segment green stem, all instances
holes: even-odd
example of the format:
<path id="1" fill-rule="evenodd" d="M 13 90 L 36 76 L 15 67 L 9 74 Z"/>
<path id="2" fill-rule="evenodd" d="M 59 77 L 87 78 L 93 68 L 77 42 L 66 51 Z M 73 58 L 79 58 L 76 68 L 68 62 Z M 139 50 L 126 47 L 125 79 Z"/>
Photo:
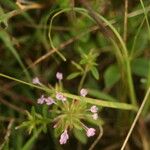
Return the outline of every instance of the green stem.
<path id="1" fill-rule="evenodd" d="M 127 110 L 132 110 L 136 111 L 137 109 L 137 107 L 133 105 L 124 103 L 114 102 L 108 100 L 104 100 L 91 98 L 84 97 L 75 95 L 68 93 L 63 93 L 64 95 L 65 96 L 71 99 L 75 99 L 83 101 L 83 100 L 90 104 L 94 104 L 100 106 L 112 108 Z M 46 88 L 40 87 L 35 85 L 21 80 L 5 75 L 1 73 L 0 72 L 0 76 L 2 76 L 2 77 L 16 81 L 29 86 L 34 87 L 38 89 L 42 90 L 49 93 L 54 93 L 55 91 L 48 88 Z"/>
<path id="2" fill-rule="evenodd" d="M 84 101 L 90 104 L 99 106 L 101 107 L 105 107 L 118 109 L 129 110 L 137 111 L 137 107 L 133 105 L 125 103 L 116 102 L 110 101 L 99 99 L 90 98 L 86 97 L 79 96 L 68 93 L 63 93 L 63 95 L 71 99 L 75 99 L 79 100 Z"/>
<path id="3" fill-rule="evenodd" d="M 78 89 L 78 91 L 79 93 L 82 87 L 84 82 L 87 75 L 87 68 L 89 67 L 86 66 L 85 70 L 79 84 Z"/>
<path id="4" fill-rule="evenodd" d="M 50 88 L 38 86 L 31 83 L 26 82 L 15 78 L 4 74 L 0 73 L 0 76 L 14 81 L 21 83 L 25 85 L 27 85 L 31 87 L 32 87 L 45 91 L 52 93 L 52 90 L 48 89 Z"/>
<path id="5" fill-rule="evenodd" d="M 33 133 L 33 135 L 27 142 L 23 147 L 22 150 L 27 150 L 32 149 L 32 146 L 35 141 L 38 137 L 39 135 L 42 131 L 43 127 L 41 128 L 39 128 L 35 133 L 34 135 Z"/>
<path id="6" fill-rule="evenodd" d="M 121 150 L 124 150 L 127 143 L 130 137 L 137 122 L 140 116 L 147 101 L 150 94 L 150 87 L 149 87 L 144 98 L 142 103 L 140 107 L 134 120 L 127 135 L 125 139 L 121 148 Z"/>
<path id="7" fill-rule="evenodd" d="M 127 73 L 128 82 L 129 90 L 129 94 L 131 99 L 131 103 L 135 106 L 137 106 L 136 96 L 135 95 L 134 87 L 133 84 L 134 86 L 131 72 L 130 60 L 127 58 L 126 59 L 126 67 L 127 71 L 126 69 Z"/>

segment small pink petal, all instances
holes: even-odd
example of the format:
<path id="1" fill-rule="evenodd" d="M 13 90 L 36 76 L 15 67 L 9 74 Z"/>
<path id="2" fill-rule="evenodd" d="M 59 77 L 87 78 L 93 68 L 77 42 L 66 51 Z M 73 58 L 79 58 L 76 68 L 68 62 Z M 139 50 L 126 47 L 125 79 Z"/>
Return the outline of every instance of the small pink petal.
<path id="1" fill-rule="evenodd" d="M 43 94 L 37 101 L 38 104 L 43 104 L 45 102 L 45 98 Z"/>
<path id="2" fill-rule="evenodd" d="M 41 85 L 41 84 L 38 77 L 34 77 L 36 78 L 33 78 L 32 83 L 35 84 Z"/>
<path id="3" fill-rule="evenodd" d="M 56 74 L 56 78 L 59 80 L 62 80 L 63 78 L 63 74 L 61 72 L 57 72 Z"/>
<path id="4" fill-rule="evenodd" d="M 86 134 L 88 137 L 94 136 L 96 131 L 94 128 L 88 128 Z"/>
<path id="5" fill-rule="evenodd" d="M 45 101 L 47 105 L 51 105 L 55 103 L 53 99 L 50 97 L 46 98 L 45 97 Z"/>
<path id="6" fill-rule="evenodd" d="M 60 144 L 66 144 L 66 143 L 69 138 L 69 136 L 66 129 L 61 135 L 60 140 L 59 139 Z"/>
<path id="7" fill-rule="evenodd" d="M 88 94 L 88 90 L 83 88 L 83 89 L 80 90 L 80 95 L 84 97 Z"/>
<path id="8" fill-rule="evenodd" d="M 98 119 L 98 114 L 96 113 L 95 112 L 92 116 L 93 119 L 96 120 Z"/>
<path id="9" fill-rule="evenodd" d="M 94 105 L 90 108 L 90 111 L 93 113 L 97 113 L 98 111 L 98 107 Z"/>
<path id="10" fill-rule="evenodd" d="M 63 101 L 66 101 L 66 97 L 60 92 L 57 92 L 56 95 L 56 99 Z"/>

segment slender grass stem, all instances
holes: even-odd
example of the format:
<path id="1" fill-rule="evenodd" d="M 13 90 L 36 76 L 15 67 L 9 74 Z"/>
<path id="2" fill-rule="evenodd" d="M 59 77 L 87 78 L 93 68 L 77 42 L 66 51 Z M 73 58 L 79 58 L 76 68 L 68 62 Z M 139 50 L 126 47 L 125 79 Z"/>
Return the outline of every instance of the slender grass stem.
<path id="1" fill-rule="evenodd" d="M 147 91 L 143 101 L 140 107 L 134 120 L 128 133 L 121 148 L 121 150 L 124 150 L 126 145 L 128 141 L 130 136 L 131 136 L 133 130 L 140 116 L 140 114 L 141 114 L 146 102 L 147 102 L 148 98 L 150 94 L 150 86 Z"/>
<path id="2" fill-rule="evenodd" d="M 99 130 L 100 130 L 98 137 L 96 139 L 92 144 L 88 150 L 93 150 L 94 148 L 101 138 L 103 134 L 103 130 L 102 126 L 99 126 Z"/>
<path id="3" fill-rule="evenodd" d="M 90 104 L 94 104 L 100 106 L 113 108 L 126 110 L 130 110 L 137 111 L 137 107 L 130 104 L 123 103 L 117 102 L 108 101 L 104 100 L 97 99 L 84 97 L 79 96 L 68 93 L 63 93 L 63 95 L 71 99 L 85 100 L 86 102 Z M 51 94 L 52 92 L 52 95 L 55 91 L 50 89 L 46 87 L 42 87 L 38 86 L 35 85 L 21 80 L 5 75 L 1 73 L 0 72 L 0 76 L 1 76 L 8 79 L 13 80 L 20 83 L 36 88 L 42 90 Z"/>
<path id="4" fill-rule="evenodd" d="M 125 44 L 127 41 L 127 36 L 128 22 L 128 0 L 125 0 L 125 5 L 124 18 L 124 32 L 123 37 Z"/>
<path id="5" fill-rule="evenodd" d="M 150 26 L 149 21 L 147 16 L 147 12 L 144 5 L 143 0 L 140 0 L 141 5 L 144 13 L 147 25 L 149 34 L 149 40 L 150 38 Z"/>
<path id="6" fill-rule="evenodd" d="M 132 77 L 131 70 L 130 60 L 128 58 L 126 61 L 127 75 L 128 79 L 129 93 L 131 99 L 131 103 L 136 106 L 137 106 L 137 103 L 135 94 L 133 81 Z"/>
<path id="7" fill-rule="evenodd" d="M 78 89 L 78 93 L 79 93 L 84 83 L 85 79 L 87 75 L 87 70 L 88 66 L 86 66 L 85 70 L 79 84 Z"/>

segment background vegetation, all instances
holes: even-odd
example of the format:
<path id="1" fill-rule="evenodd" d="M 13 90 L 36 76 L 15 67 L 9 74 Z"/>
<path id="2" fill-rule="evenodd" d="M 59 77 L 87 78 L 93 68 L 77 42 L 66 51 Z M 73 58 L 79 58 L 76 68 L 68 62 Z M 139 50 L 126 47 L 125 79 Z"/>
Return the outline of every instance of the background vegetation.
<path id="1" fill-rule="evenodd" d="M 150 2 L 147 0 L 111 0 L 107 1 L 103 0 L 51 0 L 26 1 L 2 0 L 0 2 L 0 136 L 0 149 L 9 150 L 28 150 L 32 149 L 36 150 L 73 149 L 83 150 L 89 148 L 99 134 L 98 129 L 95 137 L 88 139 L 76 133 L 70 133 L 70 140 L 65 146 L 60 146 L 59 141 L 55 136 L 52 125 L 49 124 L 46 132 L 41 132 L 40 128 L 29 135 L 27 128 L 14 129 L 27 119 L 26 110 L 34 117 L 37 111 L 40 115 L 44 108 L 36 104 L 37 100 L 43 92 L 32 84 L 32 78 L 37 76 L 43 84 L 57 87 L 56 71 L 62 72 L 64 76 L 63 82 L 63 86 L 69 96 L 69 92 L 74 94 L 71 98 L 80 98 L 76 96 L 82 87 L 87 88 L 89 93 L 88 97 L 95 99 L 86 99 L 89 104 L 97 104 L 100 110 L 99 114 L 101 124 L 103 128 L 103 135 L 96 145 L 95 150 L 111 150 L 124 149 L 123 142 L 127 150 L 150 150 L 150 115 L 150 57 L 150 29 L 149 20 Z M 128 140 L 127 133 L 131 139 Z"/>

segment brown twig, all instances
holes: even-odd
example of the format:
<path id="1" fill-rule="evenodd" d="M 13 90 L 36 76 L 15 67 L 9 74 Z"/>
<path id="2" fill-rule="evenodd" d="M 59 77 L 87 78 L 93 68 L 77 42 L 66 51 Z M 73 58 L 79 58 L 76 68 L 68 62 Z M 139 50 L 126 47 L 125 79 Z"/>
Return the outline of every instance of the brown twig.
<path id="1" fill-rule="evenodd" d="M 123 39 L 126 44 L 127 41 L 127 36 L 128 22 L 128 0 L 125 0 L 125 4 L 124 17 L 124 30 Z"/>
<path id="2" fill-rule="evenodd" d="M 62 49 L 68 45 L 72 43 L 83 36 L 89 32 L 95 31 L 99 28 L 97 26 L 93 26 L 91 29 L 86 32 L 84 32 L 80 34 L 79 34 L 76 36 L 72 38 L 71 38 L 67 41 L 66 41 L 58 46 L 58 48 L 54 49 L 50 49 L 49 52 L 42 56 L 29 66 L 27 69 L 34 67 L 34 66 L 42 61 L 47 58 L 54 53 L 60 49 Z"/>
<path id="3" fill-rule="evenodd" d="M 9 139 L 11 133 L 11 129 L 13 125 L 14 121 L 14 119 L 11 119 L 7 128 L 7 130 L 6 134 L 4 138 L 4 142 L 0 145 L 0 150 L 2 150 L 6 143 Z"/>
<path id="4" fill-rule="evenodd" d="M 113 33 L 110 29 L 109 31 L 109 27 L 108 29 L 107 26 L 102 22 L 100 20 L 95 12 L 91 7 L 88 2 L 84 0 L 80 0 L 81 4 L 83 4 L 83 6 L 87 9 L 89 14 L 96 22 L 99 27 L 99 29 L 105 36 L 109 38 L 114 39 Z"/>

